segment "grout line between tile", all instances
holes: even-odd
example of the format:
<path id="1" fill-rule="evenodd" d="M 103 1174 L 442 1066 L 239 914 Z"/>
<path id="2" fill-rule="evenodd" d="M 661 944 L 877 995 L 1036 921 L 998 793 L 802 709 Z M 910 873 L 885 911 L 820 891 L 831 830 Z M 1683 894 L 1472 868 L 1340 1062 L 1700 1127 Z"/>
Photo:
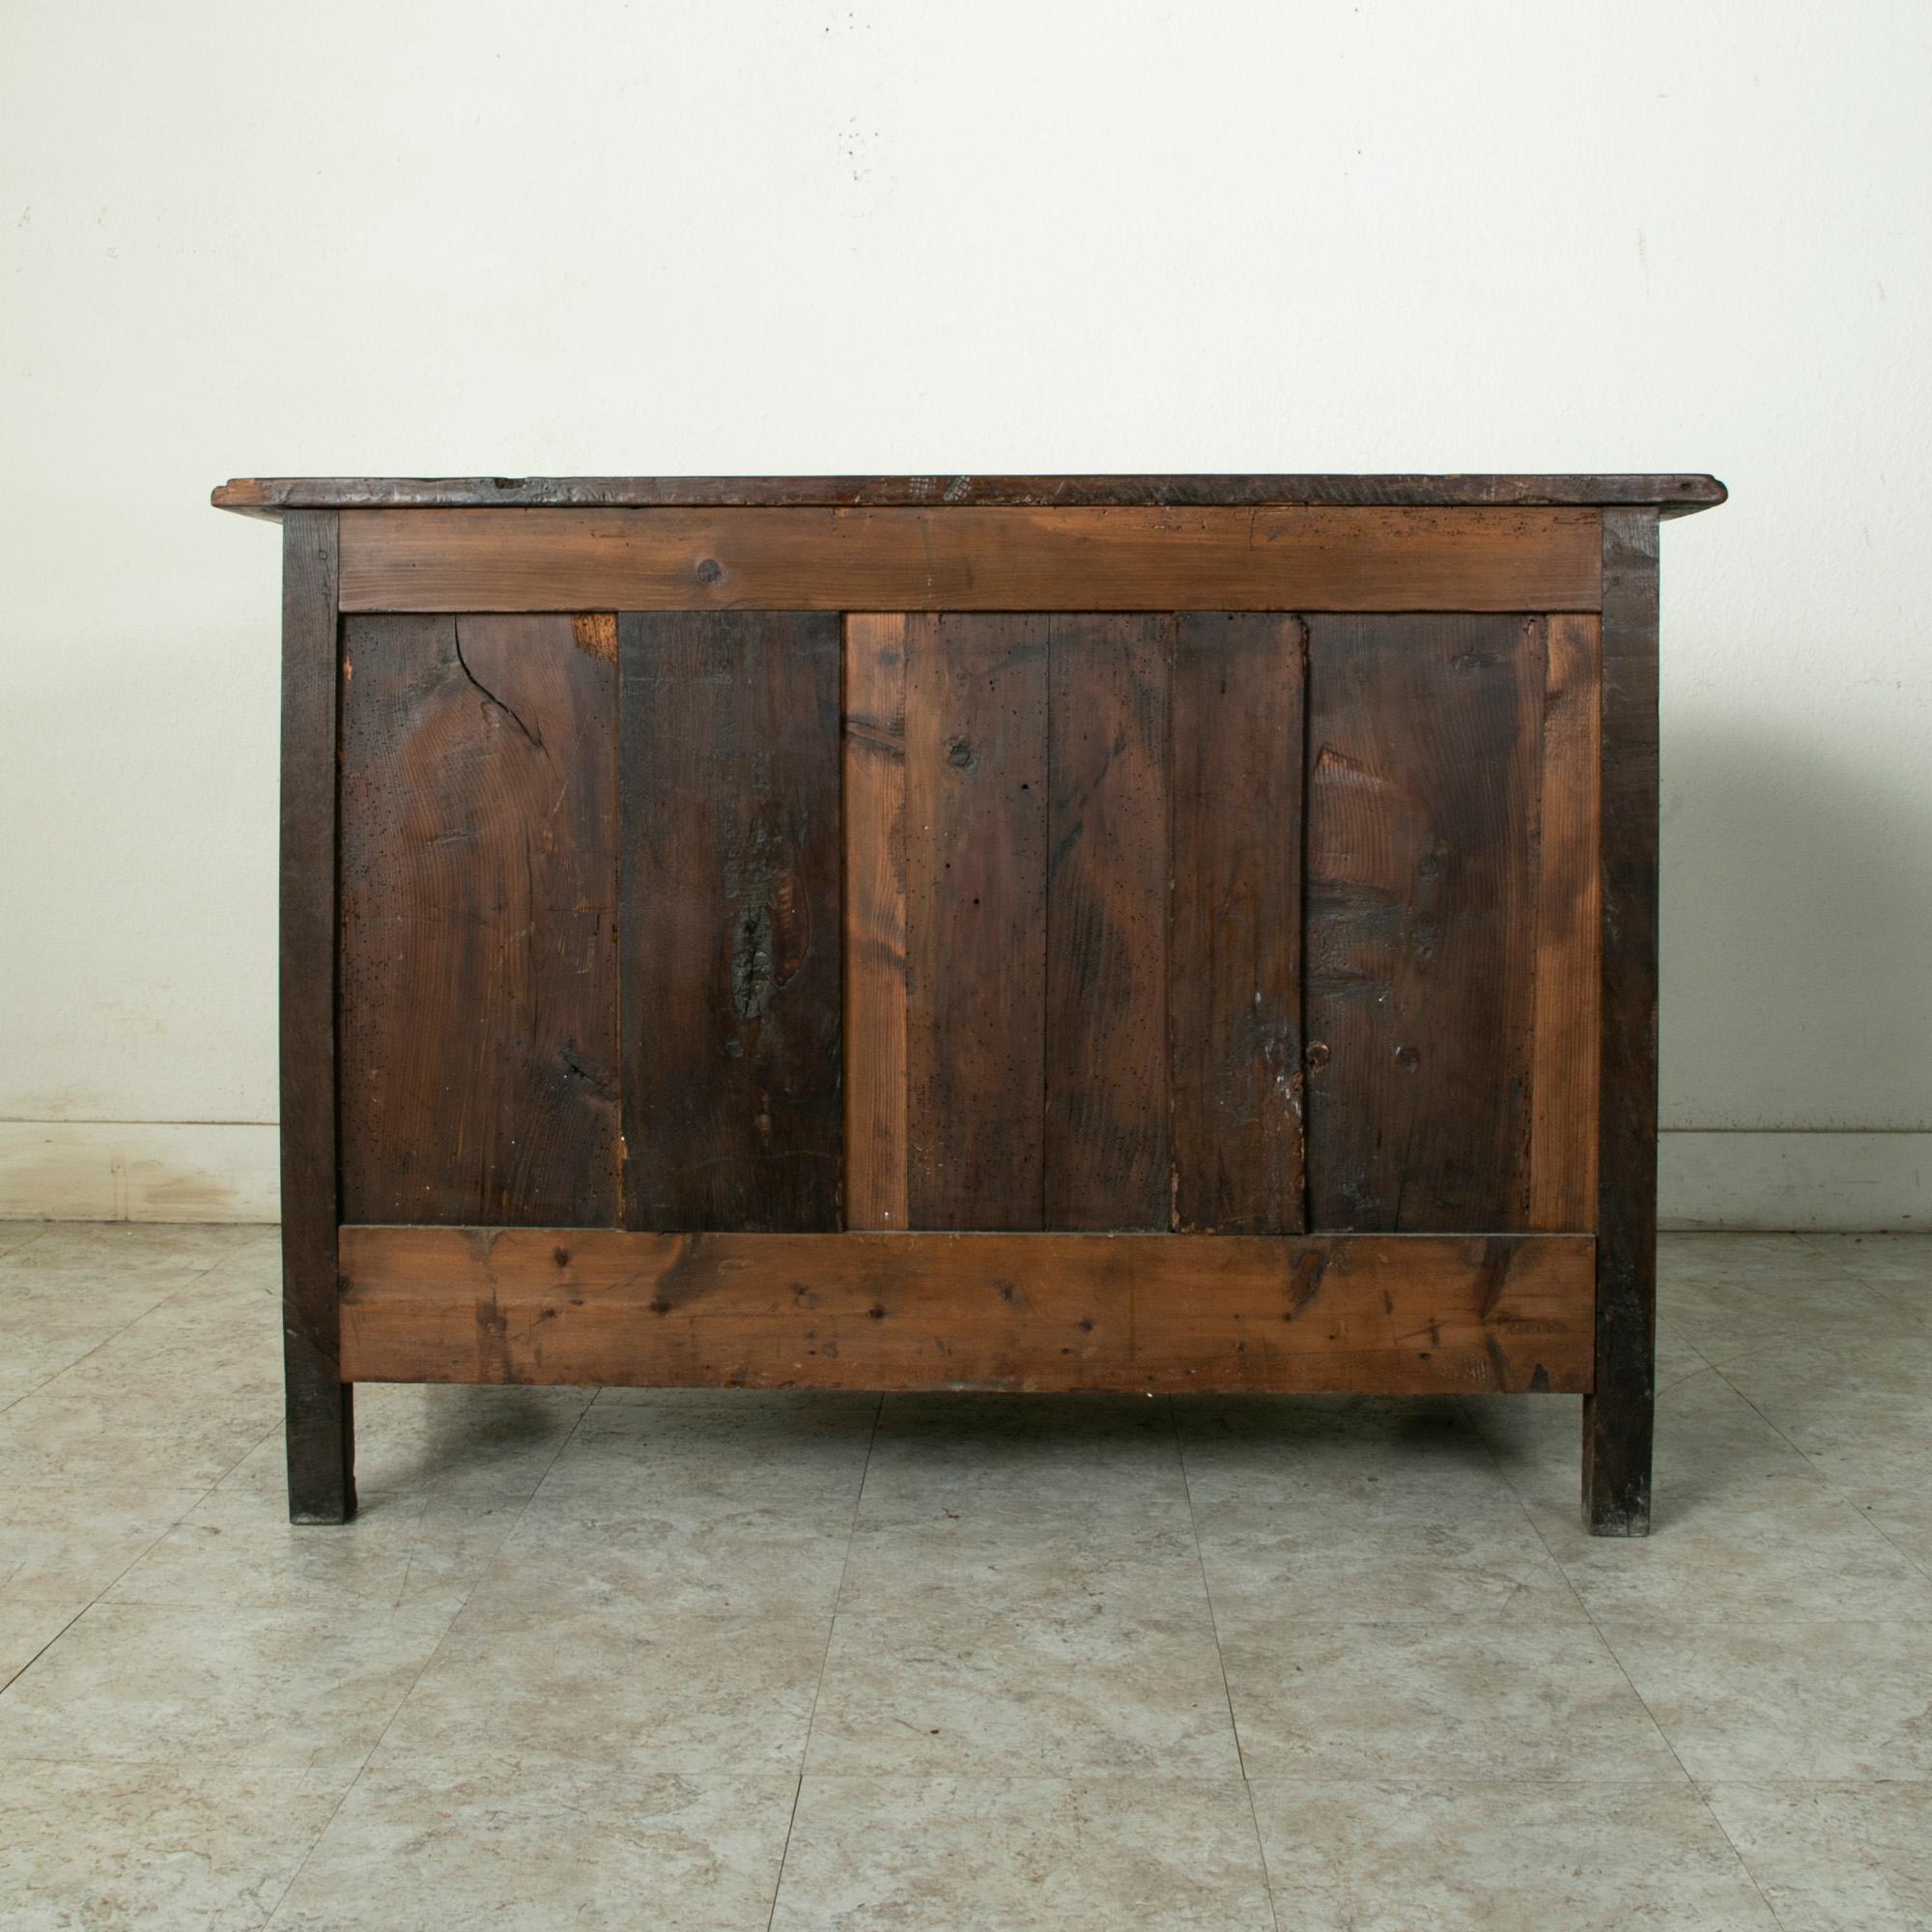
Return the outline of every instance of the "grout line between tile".
<path id="1" fill-rule="evenodd" d="M 1190 1530 L 1199 1567 L 1233 1735 L 1236 1747 L 1238 1771 L 1244 1793 L 1248 1798 L 1257 1852 L 1275 1932 L 1282 1932 L 1253 1787 L 1247 1774 L 1238 1724 L 1236 1719 L 1221 1641 L 1193 1504 L 1191 1489 L 1174 1398 L 1167 1398 L 1169 1419 L 1189 1516 Z"/>
<path id="2" fill-rule="evenodd" d="M 791 1838 L 802 1795 L 803 1780 L 809 1761 L 816 1710 L 827 1670 L 862 1506 L 885 1399 L 883 1393 L 877 1398 L 858 1492 L 854 1498 L 845 1554 L 841 1564 L 840 1577 L 828 1618 L 826 1642 L 812 1697 L 785 1836 L 778 1863 L 766 1932 L 771 1932 L 781 1891 Z"/>

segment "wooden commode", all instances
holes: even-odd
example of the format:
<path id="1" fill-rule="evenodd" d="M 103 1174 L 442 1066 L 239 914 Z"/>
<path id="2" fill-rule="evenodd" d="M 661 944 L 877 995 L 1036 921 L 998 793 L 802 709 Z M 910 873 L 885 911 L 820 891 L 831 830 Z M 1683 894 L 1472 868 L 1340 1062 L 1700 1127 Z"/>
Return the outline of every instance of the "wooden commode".
<path id="1" fill-rule="evenodd" d="M 354 1512 L 352 1385 L 365 1381 L 1052 1391 L 1582 1394 L 1584 1510 L 1599 1533 L 1641 1533 L 1650 1516 L 1655 1246 L 1658 522 L 1723 500 L 1709 476 L 1158 477 L 235 481 L 215 503 L 281 521 L 284 546 L 281 943 L 284 1240 L 291 1515 L 337 1522 Z"/>

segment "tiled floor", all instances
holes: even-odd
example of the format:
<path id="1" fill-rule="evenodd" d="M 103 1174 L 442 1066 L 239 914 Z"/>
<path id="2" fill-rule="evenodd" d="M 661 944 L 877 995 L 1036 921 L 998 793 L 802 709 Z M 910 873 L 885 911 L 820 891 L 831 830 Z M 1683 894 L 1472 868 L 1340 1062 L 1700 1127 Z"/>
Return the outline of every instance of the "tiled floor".
<path id="1" fill-rule="evenodd" d="M 893 1398 L 369 1389 L 358 1392 L 363 1514 L 351 1528 L 292 1530 L 282 1520 L 274 1237 L 269 1230 L 0 1226 L 0 1927 L 577 1927 L 1292 1932 L 1414 1928 L 1878 1931 L 1932 1925 L 1932 1238 L 1679 1236 L 1664 1241 L 1658 1529 L 1648 1543 L 1595 1543 L 1577 1529 L 1575 1400 L 1317 1402 Z"/>

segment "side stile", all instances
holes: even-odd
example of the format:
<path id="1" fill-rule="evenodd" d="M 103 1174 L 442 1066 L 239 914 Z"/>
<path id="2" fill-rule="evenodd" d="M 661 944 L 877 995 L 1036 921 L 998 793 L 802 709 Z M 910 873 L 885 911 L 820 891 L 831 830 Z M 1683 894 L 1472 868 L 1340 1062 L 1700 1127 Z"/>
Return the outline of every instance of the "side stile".
<path id="1" fill-rule="evenodd" d="M 288 1492 L 292 1522 L 341 1523 L 355 1513 L 353 1398 L 341 1372 L 337 1234 L 339 1209 L 336 1086 L 338 623 L 337 514 L 331 511 L 291 510 L 283 523 L 283 639 L 279 916 L 282 1249 Z"/>

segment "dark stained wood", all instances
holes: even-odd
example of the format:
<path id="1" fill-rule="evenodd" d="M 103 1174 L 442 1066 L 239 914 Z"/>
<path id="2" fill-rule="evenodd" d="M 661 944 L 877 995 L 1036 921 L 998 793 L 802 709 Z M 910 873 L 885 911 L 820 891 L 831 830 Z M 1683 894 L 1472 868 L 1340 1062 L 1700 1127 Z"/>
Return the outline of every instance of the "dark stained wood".
<path id="1" fill-rule="evenodd" d="M 901 1231 L 907 1227 L 907 1033 L 905 810 L 906 800 L 905 615 L 853 614 L 845 622 L 844 767 L 845 964 L 845 1226 L 856 1229 Z"/>
<path id="2" fill-rule="evenodd" d="M 212 493 L 216 507 L 270 517 L 295 504 L 338 509 L 417 507 L 779 507 L 995 505 L 1036 506 L 1077 505 L 1264 506 L 1301 503 L 1362 506 L 1587 506 L 1616 503 L 1654 505 L 1666 517 L 1686 514 L 1725 501 L 1724 485 L 1709 475 L 1166 475 L 668 478 L 625 477 L 322 478 L 233 479 Z"/>
<path id="3" fill-rule="evenodd" d="M 1586 1523 L 1598 1535 L 1641 1535 L 1649 1532 L 1655 1400 L 1659 766 L 1658 762 L 1658 536 L 1656 516 L 1644 511 L 1611 511 L 1604 519 L 1605 601 L 1602 624 L 1602 1077 L 1598 1135 L 1598 1249 L 1594 1390 L 1583 1413 L 1583 1501 Z"/>
<path id="4" fill-rule="evenodd" d="M 341 792 L 341 1138 L 345 1218 L 520 1225 L 616 1225 L 618 1200 L 615 667 L 603 623 L 561 616 L 354 616 L 345 623 Z"/>
<path id="5" fill-rule="evenodd" d="M 1167 928 L 1169 909 L 1169 689 L 1174 619 L 1162 616 L 1062 615 L 1050 620 L 1048 868 L 1042 1226 L 1069 1230 L 1167 1228 L 1171 1216 L 1167 1018 Z"/>
<path id="6" fill-rule="evenodd" d="M 283 665 L 281 730 L 280 946 L 281 1184 L 287 1467 L 290 1519 L 296 1522 L 342 1522 L 355 1513 L 353 1404 L 340 1369 L 336 1231 L 340 1219 L 336 1138 L 336 767 L 338 714 L 336 519 L 332 511 L 296 510 L 283 524 Z"/>
<path id="7" fill-rule="evenodd" d="M 619 617 L 622 826 L 623 1133 L 627 1150 L 624 1225 L 650 1230 L 832 1230 L 839 1226 L 841 1155 L 840 625 L 833 615 L 726 613 L 626 614 Z"/>
<path id="8" fill-rule="evenodd" d="M 1592 616 L 1565 615 L 1548 620 L 1537 865 L 1529 1227 L 1547 1231 L 1588 1231 L 1595 1227 L 1601 900 L 1599 887 L 1599 624 Z"/>
<path id="9" fill-rule="evenodd" d="M 342 513 L 341 574 L 343 609 L 386 611 L 614 609 L 631 611 L 706 609 L 1098 611 L 1122 610 L 1558 611 L 1597 609 L 1602 558 L 1596 511 L 1572 508 L 1286 508 L 631 509 L 350 511 Z"/>
<path id="10" fill-rule="evenodd" d="M 668 1236 L 605 1232 L 349 1228 L 343 1230 L 345 1359 L 358 1379 L 897 1389 L 1376 1392 L 1577 1391 L 1589 1381 L 1592 1241 L 1581 1236 L 1479 1237 L 895 1235 Z"/>
<path id="11" fill-rule="evenodd" d="M 1179 618 L 1173 669 L 1173 895 L 1169 963 L 1174 1226 L 1184 1231 L 1261 1235 L 1297 1232 L 1302 1225 L 1301 910 L 1304 634 L 1299 618 L 1205 612 Z"/>
<path id="12" fill-rule="evenodd" d="M 1542 736 L 1543 628 L 1536 619 L 1465 615 L 1310 619 L 1307 838 L 1308 1205 L 1314 1230 L 1520 1229 L 1526 1221 L 1534 948 L 1532 848 Z"/>
<path id="13" fill-rule="evenodd" d="M 908 1055 L 908 1213 L 915 1229 L 1038 1229 L 1042 1218 L 1048 745 L 1047 622 L 1036 615 L 910 617 L 906 624 L 906 847 Z"/>

